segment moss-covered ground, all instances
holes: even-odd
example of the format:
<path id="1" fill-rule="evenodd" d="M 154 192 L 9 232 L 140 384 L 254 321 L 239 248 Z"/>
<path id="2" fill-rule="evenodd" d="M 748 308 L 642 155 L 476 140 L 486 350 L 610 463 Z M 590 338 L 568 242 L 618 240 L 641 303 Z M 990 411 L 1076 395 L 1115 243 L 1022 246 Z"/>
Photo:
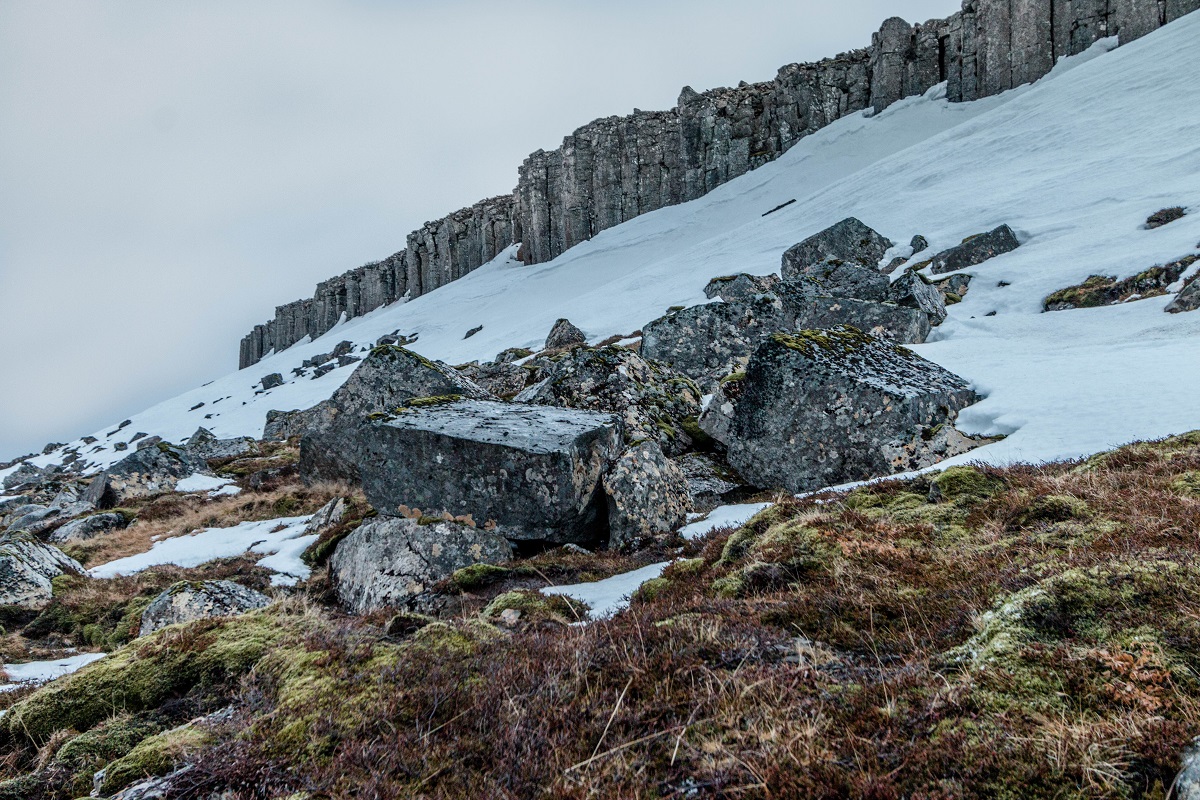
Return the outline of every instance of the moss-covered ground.
<path id="1" fill-rule="evenodd" d="M 295 598 L 243 617 L 167 628 L 17 702 L 0 721 L 4 797 L 36 784 L 48 799 L 77 797 L 85 775 L 102 762 L 115 765 L 110 791 L 139 775 L 195 764 L 181 797 L 227 789 L 227 797 L 617 798 L 719 797 L 814 798 L 1166 798 L 1185 748 L 1200 731 L 1200 445 L 1200 433 L 1128 447 L 1081 462 L 999 470 L 960 467 L 935 476 L 778 503 L 737 530 L 714 531 L 634 596 L 630 609 L 610 620 L 574 626 L 575 609 L 530 594 L 513 565 L 465 570 L 440 586 L 446 597 L 478 597 L 437 612 L 350 618 L 318 603 Z M 608 556 L 545 554 L 532 561 L 548 571 L 562 558 L 581 574 L 589 558 L 609 569 Z M 220 721 L 180 724 L 228 706 Z"/>

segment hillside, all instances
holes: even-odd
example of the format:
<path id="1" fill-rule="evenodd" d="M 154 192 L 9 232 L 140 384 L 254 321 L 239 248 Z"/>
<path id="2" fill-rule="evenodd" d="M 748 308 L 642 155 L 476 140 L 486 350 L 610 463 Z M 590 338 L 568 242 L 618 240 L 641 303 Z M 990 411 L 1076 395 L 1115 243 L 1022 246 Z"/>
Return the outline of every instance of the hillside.
<path id="1" fill-rule="evenodd" d="M 114 798 L 557 797 L 1200 798 L 1200 595 L 1196 594 L 1200 520 L 1200 309 L 1199 11 L 1120 46 L 1104 38 L 1033 83 L 971 102 L 948 102 L 948 85 L 828 124 L 771 161 L 690 201 L 638 215 L 535 265 L 517 258 L 518 245 L 435 291 L 379 308 L 115 424 L 0 470 L 0 655 L 10 682 L 0 686 L 0 798 Z"/>

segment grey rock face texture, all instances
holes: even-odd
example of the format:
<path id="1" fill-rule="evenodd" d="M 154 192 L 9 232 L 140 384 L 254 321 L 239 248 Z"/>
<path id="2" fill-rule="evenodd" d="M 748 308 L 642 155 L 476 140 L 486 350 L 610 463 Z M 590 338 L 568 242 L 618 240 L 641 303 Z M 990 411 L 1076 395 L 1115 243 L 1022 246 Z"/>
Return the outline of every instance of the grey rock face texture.
<path id="1" fill-rule="evenodd" d="M 753 489 L 745 484 L 741 478 L 730 467 L 715 456 L 701 453 L 690 453 L 674 460 L 685 476 L 692 511 L 705 513 L 720 505 L 737 503 L 752 493 Z"/>
<path id="2" fill-rule="evenodd" d="M 788 298 L 787 302 L 792 320 L 790 330 L 800 330 L 826 328 L 838 325 L 851 325 L 875 336 L 900 344 L 924 343 L 930 330 L 929 317 L 920 310 L 887 303 L 870 302 L 848 298 L 832 297 L 812 297 L 807 298 Z"/>
<path id="3" fill-rule="evenodd" d="M 552 350 L 579 344 L 585 344 L 587 340 L 585 334 L 568 320 L 559 318 L 553 326 L 545 342 L 545 350 Z"/>
<path id="4" fill-rule="evenodd" d="M 514 193 L 484 201 L 426 225 L 408 236 L 406 248 L 382 261 L 369 264 L 320 284 L 313 297 L 277 307 L 274 319 L 253 329 L 241 342 L 240 361 L 243 368 L 310 335 L 315 338 L 331 328 L 344 313 L 349 319 L 407 296 L 416 297 L 469 273 L 515 242 L 522 242 L 519 257 L 526 263 L 543 263 L 602 231 L 647 212 L 697 198 L 720 185 L 779 157 L 799 140 L 842 117 L 870 107 L 877 111 L 904 97 L 921 94 L 944 80 L 952 103 L 990 96 L 1046 75 L 1060 56 L 1079 54 L 1101 38 L 1117 35 L 1123 45 L 1200 7 L 1200 0 L 964 0 L 960 13 L 912 25 L 897 17 L 886 20 L 868 47 L 814 63 L 785 65 L 773 80 L 698 93 L 685 86 L 674 109 L 598 119 L 578 129 L 553 151 L 537 150 L 521 164 Z"/>
<path id="5" fill-rule="evenodd" d="M 198 472 L 207 470 L 206 462 L 189 451 L 164 443 L 135 451 L 94 478 L 83 499 L 100 509 L 113 508 L 128 499 L 172 491 L 180 480 Z"/>
<path id="6" fill-rule="evenodd" d="M 453 516 L 470 515 L 479 526 L 493 522 L 503 528 L 507 538 L 561 543 L 590 541 L 605 537 L 602 477 L 619 454 L 622 427 L 618 417 L 593 411 L 482 401 L 460 401 L 408 411 L 390 420 L 371 423 L 360 433 L 361 455 L 358 460 L 367 501 L 382 514 L 396 514 L 402 504 L 434 516 L 448 511 Z"/>
<path id="7" fill-rule="evenodd" d="M 996 256 L 1016 249 L 1020 244 L 1009 225 L 1002 225 L 996 229 L 970 238 L 959 245 L 939 253 L 932 258 L 931 271 L 935 274 L 942 274 L 978 265 Z"/>
<path id="8" fill-rule="evenodd" d="M 774 291 L 780 282 L 780 276 L 772 274 L 763 276 L 755 276 L 743 273 L 737 275 L 714 278 L 706 286 L 704 292 L 709 299 L 719 298 L 728 302 L 753 298 L 754 296 Z"/>
<path id="9" fill-rule="evenodd" d="M 52 579 L 63 574 L 84 574 L 84 568 L 79 563 L 67 556 L 55 547 L 45 544 L 26 534 L 6 534 L 0 537 L 0 605 L 12 605 L 31 610 L 38 610 L 45 607 L 52 599 Z"/>
<path id="10" fill-rule="evenodd" d="M 113 530 L 124 528 L 128 523 L 126 517 L 120 513 L 107 512 L 92 515 L 68 522 L 55 530 L 49 535 L 49 540 L 54 543 L 63 543 L 85 541 Z"/>
<path id="11" fill-rule="evenodd" d="M 263 390 L 269 390 L 277 387 L 283 385 L 284 381 L 282 375 L 279 373 L 272 373 L 265 376 L 261 380 L 261 385 Z"/>
<path id="12" fill-rule="evenodd" d="M 937 462 L 962 443 L 938 435 L 950 427 L 958 411 L 978 399 L 964 380 L 911 352 L 846 326 L 831 330 L 772 336 L 752 355 L 744 379 L 722 388 L 701 419 L 700 426 L 726 445 L 730 464 L 751 483 L 762 488 L 780 488 L 795 492 L 911 470 Z"/>
<path id="13" fill-rule="evenodd" d="M 305 528 L 305 535 L 317 533 L 340 522 L 344 518 L 348 505 L 345 499 L 340 497 L 330 501 L 313 514 Z"/>
<path id="14" fill-rule="evenodd" d="M 1164 309 L 1169 313 L 1179 313 L 1193 311 L 1200 307 L 1200 279 L 1194 279 L 1189 282 Z"/>
<path id="15" fill-rule="evenodd" d="M 877 270 L 845 262 L 826 260 L 813 265 L 785 270 L 790 273 L 789 278 L 782 284 L 780 294 L 785 296 L 791 294 L 818 294 L 832 297 L 856 299 L 875 302 L 881 302 L 889 299 L 889 277 Z M 813 283 L 798 283 L 803 279 L 807 279 Z"/>
<path id="16" fill-rule="evenodd" d="M 530 371 L 509 362 L 497 362 L 499 363 L 473 364 L 457 368 L 460 373 L 492 395 L 505 399 L 513 397 L 524 389 L 530 376 Z"/>
<path id="17" fill-rule="evenodd" d="M 4 478 L 2 487 L 6 490 L 27 484 L 31 484 L 38 483 L 44 478 L 45 474 L 43 470 L 28 463 L 24 463 L 15 471 Z"/>
<path id="18" fill-rule="evenodd" d="M 684 525 L 691 507 L 687 480 L 681 469 L 666 457 L 654 441 L 646 441 L 626 451 L 617 461 L 603 481 L 607 496 L 610 538 L 610 549 L 633 550 L 671 533 Z"/>
<path id="19" fill-rule="evenodd" d="M 947 315 L 944 299 L 937 287 L 927 281 L 918 273 L 912 270 L 906 270 L 900 277 L 891 283 L 889 290 L 889 299 L 900 306 L 918 309 L 926 314 L 931 325 L 936 326 L 942 323 Z"/>
<path id="20" fill-rule="evenodd" d="M 812 274 L 826 262 L 844 262 L 878 272 L 880 259 L 895 244 L 855 218 L 851 217 L 841 221 L 788 249 L 782 257 L 781 275 L 786 280 L 803 276 L 821 278 L 821 274 Z"/>
<path id="21" fill-rule="evenodd" d="M 690 378 L 664 365 L 650 362 L 636 353 L 622 347 L 609 346 L 597 349 L 578 348 L 554 363 L 544 381 L 519 396 L 522 402 L 614 413 L 622 418 L 626 442 L 647 439 L 656 441 L 664 451 L 677 455 L 692 444 L 684 429 L 689 418 L 694 422 L 700 413 L 701 391 Z"/>
<path id="22" fill-rule="evenodd" d="M 512 555 L 508 541 L 498 533 L 445 521 L 424 524 L 414 519 L 382 517 L 364 523 L 338 544 L 330 560 L 330 578 L 339 601 L 352 612 L 365 613 L 387 607 L 401 608 L 409 600 L 459 569 L 478 563 L 496 564 L 510 559 Z"/>
<path id="23" fill-rule="evenodd" d="M 772 333 L 790 330 L 792 317 L 778 296 L 764 295 L 749 300 L 701 305 L 668 314 L 644 326 L 640 352 L 645 358 L 663 363 L 695 380 L 705 392 L 710 391 L 724 377 L 742 367 L 757 345 Z"/>
<path id="24" fill-rule="evenodd" d="M 250 437 L 240 437 L 229 439 L 219 439 L 207 429 L 201 427 L 185 442 L 184 449 L 204 461 L 211 459 L 228 458 L 240 456 L 253 452 L 258 448 L 254 439 Z"/>
<path id="25" fill-rule="evenodd" d="M 418 398 L 444 397 L 489 398 L 488 393 L 446 365 L 433 362 L 399 346 L 387 345 L 375 348 L 331 398 L 303 413 L 307 428 L 301 440 L 300 471 L 306 481 L 335 480 L 358 481 L 358 467 L 348 455 L 356 451 L 347 445 L 370 414 L 390 412 Z"/>
<path id="26" fill-rule="evenodd" d="M 165 590 L 148 605 L 141 618 L 139 635 L 143 636 L 173 624 L 180 624 L 213 617 L 235 616 L 270 605 L 270 597 L 230 581 L 204 581 L 200 582 L 179 582 Z"/>

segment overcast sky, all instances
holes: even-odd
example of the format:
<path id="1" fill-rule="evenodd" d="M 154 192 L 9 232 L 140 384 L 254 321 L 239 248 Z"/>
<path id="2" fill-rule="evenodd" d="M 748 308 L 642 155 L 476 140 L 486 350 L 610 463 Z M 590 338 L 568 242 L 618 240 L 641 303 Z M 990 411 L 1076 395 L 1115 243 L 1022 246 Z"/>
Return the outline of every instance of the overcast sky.
<path id="1" fill-rule="evenodd" d="M 0 462 L 53 441 L 69 441 L 236 368 L 239 338 L 280 304 L 311 294 L 315 282 L 402 249 L 407 234 L 425 221 L 515 187 L 518 164 L 532 150 L 557 147 L 563 136 L 595 117 L 671 107 L 685 83 L 698 90 L 772 78 L 778 66 L 864 46 L 887 15 L 918 21 L 954 12 L 957 0 L 674 0 L 352 1 L 62 2 L 58 0 L 0 0 L 0 349 Z"/>

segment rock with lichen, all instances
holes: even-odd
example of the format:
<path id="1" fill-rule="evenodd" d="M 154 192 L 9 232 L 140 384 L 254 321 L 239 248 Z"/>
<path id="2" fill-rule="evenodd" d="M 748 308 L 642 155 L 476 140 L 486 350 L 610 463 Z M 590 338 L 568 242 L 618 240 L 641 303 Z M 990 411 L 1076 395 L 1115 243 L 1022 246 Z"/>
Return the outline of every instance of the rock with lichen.
<path id="1" fill-rule="evenodd" d="M 719 298 L 727 302 L 751 298 L 757 295 L 773 291 L 780 281 L 780 277 L 775 274 L 756 276 L 745 273 L 735 275 L 718 277 L 709 281 L 704 290 L 705 295 L 710 299 Z"/>
<path id="2" fill-rule="evenodd" d="M 1164 309 L 1169 313 L 1178 313 L 1198 310 L 1200 306 L 1200 279 L 1193 278 L 1172 300 Z"/>
<path id="3" fill-rule="evenodd" d="M 927 279 L 915 270 L 908 269 L 889 286 L 888 299 L 902 307 L 917 309 L 925 313 L 931 326 L 941 325 L 947 315 L 945 300 L 941 292 Z"/>
<path id="4" fill-rule="evenodd" d="M 474 362 L 456 367 L 458 372 L 494 396 L 504 399 L 512 398 L 526 387 L 530 372 L 511 362 L 498 360 L 492 363 L 482 363 Z"/>
<path id="5" fill-rule="evenodd" d="M 392 344 L 373 348 L 370 354 L 329 399 L 304 412 L 306 430 L 301 440 L 300 471 L 305 481 L 340 480 L 358 482 L 359 468 L 353 455 L 357 450 L 351 444 L 370 414 L 388 413 L 424 398 L 460 398 L 483 399 L 492 397 L 489 393 L 444 363 L 431 361 L 407 349 Z"/>
<path id="6" fill-rule="evenodd" d="M 568 320 L 560 317 L 554 324 L 545 342 L 545 350 L 555 350 L 587 343 L 586 335 Z"/>
<path id="7" fill-rule="evenodd" d="M 598 541 L 607 537 L 604 494 L 601 479 L 621 452 L 621 418 L 591 410 L 477 400 L 449 400 L 439 403 L 416 406 L 371 422 L 350 447 L 360 468 L 367 501 L 382 514 L 406 513 L 404 509 L 420 509 L 423 515 L 468 518 L 478 526 L 499 525 L 509 538 L 561 543 Z"/>
<path id="8" fill-rule="evenodd" d="M 150 446 L 138 449 L 96 476 L 81 499 L 96 508 L 106 509 L 116 507 L 131 499 L 172 491 L 179 481 L 196 473 L 208 471 L 208 464 L 192 451 L 164 442 L 159 442 Z"/>
<path id="9" fill-rule="evenodd" d="M 936 254 L 931 260 L 931 271 L 935 274 L 941 274 L 976 266 L 996 256 L 1015 250 L 1020 244 L 1015 234 L 1009 226 L 1005 224 L 987 232 L 969 237 L 959 245 Z"/>
<path id="10" fill-rule="evenodd" d="M 871 270 L 877 271 L 881 260 L 894 243 L 857 219 L 852 217 L 843 220 L 791 247 L 783 254 L 781 275 L 785 280 L 804 275 L 824 264 L 846 263 Z"/>
<path id="11" fill-rule="evenodd" d="M 608 501 L 609 545 L 611 549 L 632 550 L 650 543 L 673 532 L 685 524 L 690 505 L 687 479 L 681 469 L 666 457 L 654 441 L 645 441 L 627 450 L 617 461 L 603 480 Z"/>
<path id="12" fill-rule="evenodd" d="M 772 335 L 753 353 L 743 378 L 724 384 L 699 421 L 702 428 L 726 446 L 729 463 L 755 486 L 800 491 L 922 468 L 971 447 L 971 442 L 952 429 L 957 412 L 978 398 L 963 379 L 905 349 L 845 325 L 830 329 Z"/>
<path id="13" fill-rule="evenodd" d="M 795 264 L 784 272 L 789 282 L 810 281 L 816 290 L 805 293 L 840 298 L 849 298 L 867 301 L 880 302 L 889 299 L 889 277 L 876 269 L 848 261 L 826 260 L 810 264 Z M 788 263 L 785 253 L 785 268 Z"/>
<path id="14" fill-rule="evenodd" d="M 387 607 L 403 608 L 407 602 L 460 569 L 476 564 L 495 564 L 511 559 L 511 545 L 500 532 L 433 517 L 418 519 L 395 517 L 380 517 L 366 522 L 339 543 L 330 560 L 330 581 L 340 603 L 355 613 L 365 613 Z"/>
<path id="15" fill-rule="evenodd" d="M 48 545 L 25 533 L 0 535 L 0 606 L 14 606 L 25 609 L 37 610 L 46 606 L 53 598 L 52 579 L 64 574 L 83 575 L 84 567 L 52 545 Z"/>
<path id="16" fill-rule="evenodd" d="M 257 445 L 254 439 L 248 436 L 225 439 L 219 439 L 211 431 L 201 426 L 188 439 L 184 445 L 184 449 L 203 460 L 232 458 L 249 454 L 257 451 Z"/>
<path id="17" fill-rule="evenodd" d="M 165 627 L 208 618 L 238 615 L 267 606 L 271 601 L 266 595 L 230 581 L 215 580 L 195 582 L 181 581 L 166 589 L 151 601 L 142 614 L 139 635 L 146 635 Z"/>
<path id="18" fill-rule="evenodd" d="M 545 370 L 541 381 L 515 398 L 522 402 L 615 413 L 622 417 L 626 442 L 648 439 L 658 442 L 664 452 L 673 455 L 692 447 L 693 441 L 688 431 L 696 431 L 694 424 L 700 413 L 701 391 L 693 380 L 665 365 L 650 361 L 629 349 L 613 345 L 600 348 L 576 348 L 555 361 Z"/>
<path id="19" fill-rule="evenodd" d="M 754 490 L 716 453 L 688 453 L 674 460 L 683 474 L 686 482 L 690 506 L 693 512 L 705 513 L 721 505 L 741 502 L 753 494 Z"/>

